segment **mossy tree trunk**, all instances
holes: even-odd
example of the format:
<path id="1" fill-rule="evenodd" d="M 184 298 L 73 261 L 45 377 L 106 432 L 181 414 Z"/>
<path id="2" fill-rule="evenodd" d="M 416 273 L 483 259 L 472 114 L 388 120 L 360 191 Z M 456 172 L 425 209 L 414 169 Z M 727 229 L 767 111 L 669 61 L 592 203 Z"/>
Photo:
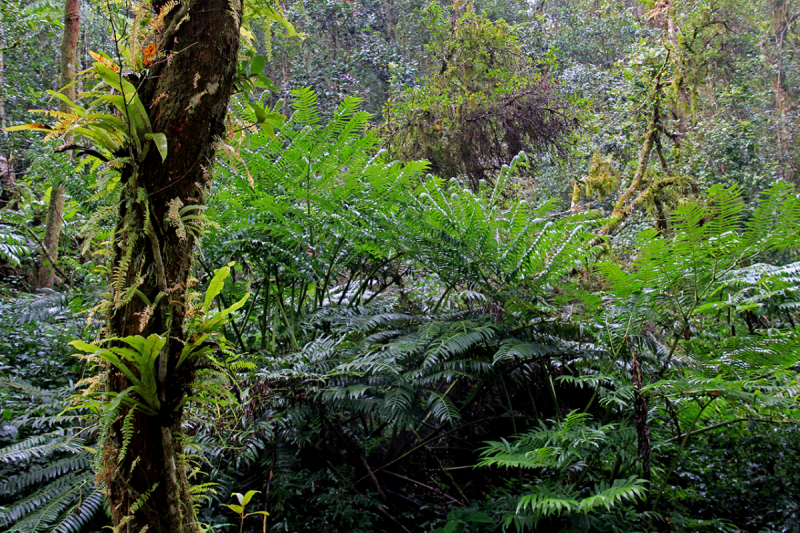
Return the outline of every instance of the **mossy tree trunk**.
<path id="1" fill-rule="evenodd" d="M 787 55 L 784 46 L 789 50 L 790 34 L 794 25 L 800 18 L 800 12 L 791 13 L 788 0 L 771 0 L 771 35 L 769 39 L 769 49 L 765 55 L 772 73 L 772 85 L 775 97 L 776 130 L 777 136 L 778 160 L 783 177 L 795 183 L 800 183 L 800 160 L 797 156 L 797 132 L 799 128 L 794 116 L 797 104 L 791 90 L 791 85 L 787 79 L 787 71 L 791 70 L 790 65 L 784 63 L 784 56 Z"/>
<path id="2" fill-rule="evenodd" d="M 7 133 L 1 131 L 7 127 L 7 122 L 5 108 L 5 102 L 7 98 L 7 92 L 5 84 L 4 64 L 5 36 L 4 24 L 2 11 L 0 11 L 0 131 L 3 135 L 7 135 Z"/>
<path id="3" fill-rule="evenodd" d="M 225 135 L 225 114 L 234 83 L 242 8 L 240 0 L 192 0 L 163 8 L 171 10 L 164 20 L 158 57 L 141 84 L 139 94 L 149 114 L 154 132 L 165 133 L 169 152 L 164 162 L 152 144 L 144 160 L 123 170 L 123 188 L 115 233 L 111 309 L 108 324 L 108 337 L 159 334 L 169 339 L 154 365 L 161 408 L 154 417 L 137 410 L 131 415 L 132 427 L 122 429 L 127 412 L 123 408 L 105 440 L 101 478 L 106 484 L 113 522 L 124 531 L 142 531 L 146 526 L 149 533 L 179 533 L 199 531 L 192 503 L 183 459 L 182 410 L 178 405 L 191 389 L 194 373 L 191 363 L 175 368 L 186 338 L 184 331 L 187 285 L 193 260 L 195 236 L 180 225 L 176 216 L 180 206 L 203 205 L 210 186 L 215 139 Z M 131 385 L 122 373 L 110 368 L 108 378 L 108 391 L 120 393 Z M 162 9 L 154 0 L 154 10 Z"/>
<path id="4" fill-rule="evenodd" d="M 44 239 L 43 239 L 45 251 L 41 264 L 38 283 L 39 287 L 52 287 L 56 280 L 55 269 L 51 261 L 56 261 L 58 256 L 58 248 L 63 220 L 64 198 L 64 187 L 59 184 L 54 184 L 51 189 Z M 80 5 L 79 0 L 65 0 L 64 17 L 64 29 L 61 46 L 61 67 L 60 90 L 72 101 L 76 100 L 75 81 L 77 46 L 80 33 Z M 63 102 L 59 105 L 62 112 L 70 112 L 69 106 Z M 72 134 L 66 134 L 65 139 L 65 144 L 72 144 Z"/>

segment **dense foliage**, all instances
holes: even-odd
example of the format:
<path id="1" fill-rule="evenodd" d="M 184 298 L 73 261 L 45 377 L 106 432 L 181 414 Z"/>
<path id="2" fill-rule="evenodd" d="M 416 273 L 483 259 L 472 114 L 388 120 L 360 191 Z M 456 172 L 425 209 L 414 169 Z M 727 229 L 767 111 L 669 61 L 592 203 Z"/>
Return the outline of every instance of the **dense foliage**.
<path id="1" fill-rule="evenodd" d="M 788 532 L 800 529 L 798 398 L 800 391 L 800 198 L 796 183 L 796 9 L 791 1 L 585 1 L 440 3 L 317 0 L 284 4 L 285 21 L 271 2 L 247 3 L 236 86 L 216 164 L 203 167 L 207 205 L 171 205 L 160 224 L 197 239 L 179 366 L 192 366 L 192 389 L 183 402 L 181 459 L 198 519 L 208 531 L 472 532 L 477 531 L 707 531 Z M 5 133 L 0 144 L 0 391 L 0 531 L 97 532 L 110 522 L 105 482 L 129 479 L 141 453 L 132 442 L 134 418 L 161 415 L 155 364 L 168 332 L 109 340 L 105 314 L 116 298 L 147 298 L 112 268 L 116 208 L 124 198 L 124 168 L 133 138 L 164 156 L 174 140 L 134 129 L 149 113 L 112 67 L 135 63 L 143 73 L 145 32 L 134 28 L 144 12 L 82 2 L 83 54 L 85 91 L 76 115 L 60 116 L 45 144 L 32 133 Z M 54 105 L 60 4 L 14 0 L 0 6 L 2 118 L 7 126 L 50 118 L 25 111 Z M 67 186 L 57 288 L 36 290 L 44 217 L 52 186 Z M 78 134 L 82 158 L 53 154 L 59 132 Z M 119 427 L 118 467 L 109 469 L 103 445 Z M 116 394 L 105 386 L 113 371 L 126 375 L 131 387 Z M 112 147 L 97 130 L 111 124 Z M 141 494 L 128 512 L 149 504 Z M 142 279 L 155 269 L 141 264 Z"/>

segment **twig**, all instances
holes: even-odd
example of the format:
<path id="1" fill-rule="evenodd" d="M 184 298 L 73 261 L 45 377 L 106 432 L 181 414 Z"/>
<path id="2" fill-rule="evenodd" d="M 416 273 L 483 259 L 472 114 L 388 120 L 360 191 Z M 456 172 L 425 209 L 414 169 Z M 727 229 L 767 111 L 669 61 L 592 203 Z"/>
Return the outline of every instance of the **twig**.
<path id="1" fill-rule="evenodd" d="M 372 470 L 369 466 L 363 454 L 360 457 L 362 463 L 368 471 L 369 475 L 375 486 L 378 492 L 385 501 L 386 496 L 381 488 L 375 475 Z"/>
<path id="2" fill-rule="evenodd" d="M 400 528 L 407 533 L 411 533 L 411 531 L 406 528 L 406 527 L 390 514 L 382 507 L 378 507 L 378 511 L 382 513 L 386 516 L 391 520 L 397 524 Z"/>
<path id="3" fill-rule="evenodd" d="M 418 481 L 414 480 L 387 470 L 384 470 L 383 472 L 420 486 L 429 490 L 435 493 L 438 493 L 450 501 L 459 505 L 463 506 L 464 504 L 456 499 L 447 494 L 440 490 L 430 486 Z"/>
<path id="4" fill-rule="evenodd" d="M 55 262 L 49 252 L 46 248 L 44 244 L 38 237 L 31 229 L 21 225 L 13 223 L 5 222 L 3 223 L 5 224 L 20 228 L 23 228 L 28 231 L 38 244 L 51 264 L 57 271 L 60 275 L 68 281 L 71 279 Z"/>
<path id="5" fill-rule="evenodd" d="M 93 149 L 75 144 L 65 144 L 54 149 L 55 153 L 60 153 L 68 151 L 76 150 L 78 151 L 77 156 L 80 156 L 84 154 L 93 156 L 105 162 L 109 162 L 109 159 L 107 157 Z"/>
<path id="6" fill-rule="evenodd" d="M 682 436 L 687 437 L 695 436 L 701 434 L 723 427 L 737 423 L 747 421 L 774 424 L 798 424 L 799 422 L 795 420 L 781 420 L 758 418 L 740 417 L 701 428 L 682 435 L 671 438 L 657 445 L 656 447 L 660 447 L 680 440 Z"/>

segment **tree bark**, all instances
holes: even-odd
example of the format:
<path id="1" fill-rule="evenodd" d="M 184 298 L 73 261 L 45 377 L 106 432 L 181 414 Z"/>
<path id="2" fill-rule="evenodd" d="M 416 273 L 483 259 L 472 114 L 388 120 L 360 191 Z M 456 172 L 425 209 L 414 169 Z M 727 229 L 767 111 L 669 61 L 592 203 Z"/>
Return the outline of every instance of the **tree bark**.
<path id="1" fill-rule="evenodd" d="M 80 5 L 79 0 L 65 0 L 64 21 L 64 31 L 61 46 L 61 78 L 60 82 L 61 92 L 67 96 L 71 101 L 75 101 L 75 70 L 77 51 L 77 46 L 80 33 Z M 64 187 L 59 185 L 53 185 L 51 192 L 44 238 L 44 244 L 47 252 L 42 259 L 38 283 L 39 287 L 52 287 L 56 280 L 56 272 L 50 260 L 56 261 L 58 257 L 58 247 L 63 220 L 64 198 Z M 70 112 L 69 106 L 62 102 L 59 109 L 63 112 Z M 65 144 L 71 144 L 73 140 L 71 134 L 66 134 L 65 139 Z"/>
<path id="2" fill-rule="evenodd" d="M 225 134 L 224 121 L 235 75 L 242 7 L 240 0 L 191 0 L 173 7 L 164 20 L 159 49 L 162 55 L 153 64 L 138 93 L 149 114 L 154 132 L 166 134 L 169 153 L 164 161 L 152 145 L 141 163 L 131 163 L 122 173 L 123 184 L 114 241 L 112 304 L 107 330 L 109 337 L 158 334 L 168 339 L 155 364 L 160 411 L 152 417 L 137 409 L 132 415 L 132 432 L 122 429 L 127 409 L 122 409 L 104 442 L 102 481 L 106 482 L 113 523 L 137 532 L 147 528 L 148 533 L 179 533 L 199 531 L 189 489 L 183 456 L 182 409 L 179 405 L 191 388 L 194 374 L 191 362 L 175 368 L 186 338 L 183 322 L 188 304 L 185 297 L 194 252 L 195 237 L 191 231 L 184 232 L 176 219 L 177 205 L 203 205 L 210 186 L 215 139 Z M 121 393 L 131 385 L 122 373 L 110 367 L 107 384 L 108 392 Z M 164 4 L 152 2 L 156 12 Z M 120 453 L 129 438 L 126 454 Z"/>
<path id="3" fill-rule="evenodd" d="M 772 71 L 772 85 L 775 98 L 778 160 L 782 174 L 787 180 L 798 183 L 798 169 L 800 162 L 795 154 L 797 144 L 795 138 L 798 126 L 792 118 L 796 107 L 796 101 L 787 87 L 785 69 L 783 62 L 784 51 L 783 46 L 793 23 L 797 20 L 798 15 L 789 15 L 788 0 L 771 0 L 772 13 L 771 18 L 771 52 L 764 55 L 769 58 Z"/>
<path id="4" fill-rule="evenodd" d="M 623 192 L 617 201 L 609 221 L 601 229 L 599 234 L 603 236 L 612 234 L 616 231 L 621 223 L 627 218 L 631 211 L 629 203 L 633 200 L 634 196 L 642 190 L 651 153 L 658 135 L 659 113 L 659 103 L 657 99 L 654 105 L 652 117 L 648 127 L 640 153 L 636 171 L 631 183 L 627 189 Z M 600 243 L 599 238 L 592 242 L 592 246 Z"/>
<path id="5" fill-rule="evenodd" d="M 632 348 L 630 343 L 626 338 L 626 342 L 632 355 L 632 379 L 635 387 L 634 398 L 634 420 L 636 429 L 638 454 L 642 462 L 642 477 L 648 481 L 651 481 L 650 454 L 651 450 L 650 433 L 648 422 L 648 413 L 646 401 L 642 393 L 643 385 L 640 362 L 636 353 Z"/>
<path id="6" fill-rule="evenodd" d="M 5 34 L 3 16 L 2 10 L 0 13 L 0 131 L 4 136 L 8 133 L 2 132 L 7 126 L 7 122 L 5 110 L 5 102 L 7 98 L 7 94 L 4 75 L 4 61 L 5 39 Z"/>

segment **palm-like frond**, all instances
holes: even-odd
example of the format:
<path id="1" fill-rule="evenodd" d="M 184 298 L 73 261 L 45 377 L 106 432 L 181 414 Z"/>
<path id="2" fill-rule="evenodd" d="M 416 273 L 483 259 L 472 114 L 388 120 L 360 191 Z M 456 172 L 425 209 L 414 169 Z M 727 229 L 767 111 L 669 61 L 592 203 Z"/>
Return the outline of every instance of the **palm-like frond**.
<path id="1" fill-rule="evenodd" d="M 30 255 L 32 251 L 26 239 L 10 227 L 0 223 L 0 260 L 5 261 L 13 266 L 19 266 L 23 257 Z"/>

